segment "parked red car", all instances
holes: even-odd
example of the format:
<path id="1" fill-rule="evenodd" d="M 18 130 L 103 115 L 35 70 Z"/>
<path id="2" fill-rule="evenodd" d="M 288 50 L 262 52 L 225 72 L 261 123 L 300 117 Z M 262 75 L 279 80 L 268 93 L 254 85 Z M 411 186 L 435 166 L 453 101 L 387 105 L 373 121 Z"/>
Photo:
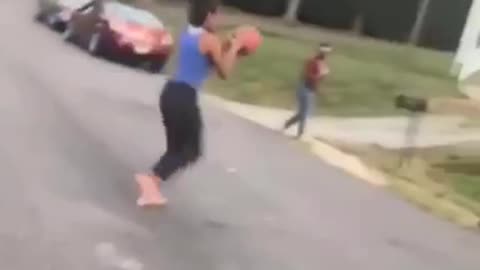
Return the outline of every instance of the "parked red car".
<path id="1" fill-rule="evenodd" d="M 150 12 L 113 1 L 95 1 L 87 8 L 82 10 L 78 10 L 73 13 L 63 35 L 65 40 L 74 42 L 86 48 L 91 55 L 99 55 L 116 58 L 135 65 L 142 65 L 152 72 L 160 72 L 168 60 L 172 50 L 173 44 L 173 39 L 171 33 L 165 29 L 163 23 Z"/>

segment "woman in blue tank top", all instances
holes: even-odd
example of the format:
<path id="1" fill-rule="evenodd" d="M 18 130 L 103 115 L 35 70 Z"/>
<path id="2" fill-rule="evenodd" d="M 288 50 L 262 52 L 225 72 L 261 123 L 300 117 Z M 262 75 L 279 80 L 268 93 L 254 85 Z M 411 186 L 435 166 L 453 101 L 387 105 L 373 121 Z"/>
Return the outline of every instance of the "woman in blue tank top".
<path id="1" fill-rule="evenodd" d="M 228 48 L 224 50 L 220 38 L 214 34 L 214 28 L 217 20 L 218 0 L 191 0 L 189 10 L 189 26 L 181 35 L 179 39 L 179 51 L 178 66 L 173 76 L 165 85 L 160 98 L 160 107 L 166 132 L 167 144 L 167 150 L 153 168 L 152 173 L 148 174 L 137 174 L 135 177 L 140 189 L 140 196 L 137 202 L 139 206 L 157 206 L 166 204 L 167 200 L 161 193 L 158 184 L 169 179 L 174 173 L 188 165 L 193 163 L 201 156 L 202 136 L 202 120 L 200 110 L 198 106 L 198 93 L 212 70 L 216 71 L 223 80 L 229 75 L 235 63 L 241 47 L 240 42 L 232 38 L 229 42 Z"/>

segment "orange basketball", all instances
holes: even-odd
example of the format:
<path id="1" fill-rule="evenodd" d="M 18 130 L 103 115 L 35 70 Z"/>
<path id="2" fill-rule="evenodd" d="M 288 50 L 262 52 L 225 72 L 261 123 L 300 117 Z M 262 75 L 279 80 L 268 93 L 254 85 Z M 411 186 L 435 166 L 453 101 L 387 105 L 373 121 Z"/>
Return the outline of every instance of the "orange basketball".
<path id="1" fill-rule="evenodd" d="M 252 26 L 241 26 L 236 29 L 235 34 L 235 35 L 243 45 L 241 53 L 244 54 L 248 55 L 254 53 L 262 43 L 262 38 L 261 34 L 258 30 L 258 29 Z"/>

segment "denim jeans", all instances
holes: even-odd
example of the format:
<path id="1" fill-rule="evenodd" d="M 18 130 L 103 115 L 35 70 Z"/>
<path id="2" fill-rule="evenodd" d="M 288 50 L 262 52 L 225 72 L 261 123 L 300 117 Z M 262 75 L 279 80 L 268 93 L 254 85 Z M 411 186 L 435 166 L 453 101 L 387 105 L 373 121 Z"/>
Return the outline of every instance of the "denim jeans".
<path id="1" fill-rule="evenodd" d="M 312 112 L 313 109 L 314 95 L 313 91 L 306 86 L 302 85 L 297 91 L 297 111 L 290 119 L 286 121 L 284 128 L 287 129 L 293 125 L 298 123 L 297 137 L 299 137 L 303 135 L 306 125 L 306 121 L 308 117 Z"/>

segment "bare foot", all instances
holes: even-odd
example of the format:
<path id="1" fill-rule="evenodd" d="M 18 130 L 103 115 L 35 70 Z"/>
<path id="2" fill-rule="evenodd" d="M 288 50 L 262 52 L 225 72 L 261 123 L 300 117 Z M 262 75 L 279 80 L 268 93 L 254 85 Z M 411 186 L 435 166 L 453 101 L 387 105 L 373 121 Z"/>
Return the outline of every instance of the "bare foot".
<path id="1" fill-rule="evenodd" d="M 140 195 L 137 201 L 137 205 L 141 207 L 154 206 L 161 206 L 166 205 L 168 201 L 161 193 L 159 187 L 159 183 L 158 185 L 159 180 L 157 177 L 146 174 L 138 174 L 134 176 L 139 187 Z"/>

